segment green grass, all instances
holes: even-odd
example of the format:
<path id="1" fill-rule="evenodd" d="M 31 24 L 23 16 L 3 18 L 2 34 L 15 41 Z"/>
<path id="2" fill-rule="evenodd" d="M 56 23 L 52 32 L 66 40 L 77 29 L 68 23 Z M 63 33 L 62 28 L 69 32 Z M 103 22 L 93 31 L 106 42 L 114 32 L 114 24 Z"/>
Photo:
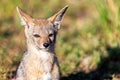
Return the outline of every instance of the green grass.
<path id="1" fill-rule="evenodd" d="M 118 78 L 116 75 L 119 75 L 120 71 L 120 58 L 119 60 L 120 52 L 120 1 L 118 0 L 91 0 L 93 1 L 87 0 L 49 0 L 45 1 L 39 0 L 30 0 L 26 1 L 22 0 L 11 0 L 13 1 L 5 0 L 1 0 L 0 3 L 0 45 L 0 80 L 7 80 L 7 78 L 11 78 L 12 77 L 12 73 L 15 71 L 18 66 L 21 59 L 22 55 L 26 48 L 25 47 L 24 27 L 20 25 L 20 19 L 18 15 L 16 10 L 16 6 L 20 7 L 29 14 L 36 18 L 47 18 L 51 16 L 58 11 L 63 7 L 66 5 L 69 5 L 69 8 L 65 16 L 63 21 L 57 38 L 56 51 L 60 63 L 60 67 L 62 75 L 62 80 L 78 80 L 82 79 L 83 80 L 88 79 L 89 80 L 96 78 L 96 80 L 99 79 L 106 79 L 109 77 L 114 80 Z"/>

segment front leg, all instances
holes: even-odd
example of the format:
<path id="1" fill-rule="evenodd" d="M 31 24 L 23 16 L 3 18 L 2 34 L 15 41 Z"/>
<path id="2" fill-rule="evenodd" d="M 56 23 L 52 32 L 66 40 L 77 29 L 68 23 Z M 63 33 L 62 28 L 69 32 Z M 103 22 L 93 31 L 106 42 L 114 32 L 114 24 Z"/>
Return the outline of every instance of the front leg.
<path id="1" fill-rule="evenodd" d="M 23 67 L 22 62 L 21 62 L 18 68 L 17 73 L 15 79 L 16 80 L 24 80 L 23 71 Z"/>
<path id="2" fill-rule="evenodd" d="M 52 75 L 53 79 L 51 80 L 60 80 L 60 73 L 59 66 L 56 64 L 54 64 L 52 72 Z"/>

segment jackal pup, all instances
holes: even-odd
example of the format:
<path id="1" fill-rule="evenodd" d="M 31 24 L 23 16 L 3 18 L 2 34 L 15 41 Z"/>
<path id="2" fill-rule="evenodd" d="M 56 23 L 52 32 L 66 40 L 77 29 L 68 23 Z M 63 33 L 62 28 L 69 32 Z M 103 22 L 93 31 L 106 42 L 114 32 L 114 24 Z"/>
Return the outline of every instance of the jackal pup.
<path id="1" fill-rule="evenodd" d="M 55 41 L 56 43 L 56 37 L 58 30 L 60 27 L 61 22 L 64 15 L 68 7 L 69 6 L 66 6 L 57 13 L 51 17 L 47 19 L 35 19 L 30 16 L 24 12 L 19 8 L 17 6 L 17 10 L 21 19 L 22 25 L 24 25 L 25 29 L 25 33 L 27 46 L 27 51 L 25 52 L 21 62 L 18 68 L 16 76 L 16 80 L 59 80 L 60 78 L 60 72 L 58 62 L 56 55 L 54 51 Z"/>

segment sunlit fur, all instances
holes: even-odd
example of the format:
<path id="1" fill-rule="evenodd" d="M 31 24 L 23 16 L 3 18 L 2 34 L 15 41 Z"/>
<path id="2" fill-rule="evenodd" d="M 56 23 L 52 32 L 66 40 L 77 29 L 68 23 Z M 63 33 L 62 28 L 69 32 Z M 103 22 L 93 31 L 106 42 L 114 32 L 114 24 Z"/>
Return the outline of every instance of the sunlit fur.
<path id="1" fill-rule="evenodd" d="M 24 54 L 21 62 L 18 68 L 16 76 L 16 80 L 59 80 L 60 78 L 60 72 L 57 58 L 55 53 L 54 50 L 56 40 L 56 36 L 58 31 L 58 27 L 59 27 L 63 16 L 67 8 L 67 5 L 66 7 L 61 10 L 61 11 L 56 14 L 58 15 L 52 16 L 51 20 L 50 18 L 45 20 L 41 19 L 43 20 L 33 19 L 32 17 L 25 13 L 19 8 L 17 8 L 17 10 L 20 16 L 22 24 L 23 25 L 25 26 L 25 33 L 27 46 L 27 50 Z M 45 43 L 49 44 L 48 46 L 44 46 Z"/>

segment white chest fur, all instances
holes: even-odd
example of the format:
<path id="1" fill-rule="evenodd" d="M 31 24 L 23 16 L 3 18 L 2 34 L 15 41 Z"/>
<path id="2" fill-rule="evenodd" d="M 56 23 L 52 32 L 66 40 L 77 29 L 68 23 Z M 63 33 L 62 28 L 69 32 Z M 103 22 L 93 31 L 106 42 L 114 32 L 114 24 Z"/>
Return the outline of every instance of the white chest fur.
<path id="1" fill-rule="evenodd" d="M 53 59 L 54 58 L 52 53 L 46 52 L 46 51 L 38 50 L 35 47 L 32 47 L 32 50 L 30 52 L 31 55 L 28 56 L 31 56 L 29 58 L 31 57 L 32 59 L 34 59 L 34 64 L 31 65 L 31 66 L 35 66 L 36 67 L 36 66 L 39 66 L 39 69 L 42 70 L 44 73 L 41 78 L 42 78 L 42 80 L 51 80 L 52 77 L 51 77 L 52 76 L 50 72 L 51 72 L 52 66 L 53 65 Z M 35 57 L 35 58 L 32 58 L 32 57 Z M 36 69 L 34 68 L 34 69 Z M 31 59 L 30 60 L 31 60 Z M 38 69 L 38 68 L 37 69 Z"/>
<path id="2" fill-rule="evenodd" d="M 46 62 L 48 59 L 49 61 L 50 56 L 50 53 L 40 50 L 40 52 L 39 50 L 37 55 L 42 59 L 40 60 L 42 60 Z"/>

